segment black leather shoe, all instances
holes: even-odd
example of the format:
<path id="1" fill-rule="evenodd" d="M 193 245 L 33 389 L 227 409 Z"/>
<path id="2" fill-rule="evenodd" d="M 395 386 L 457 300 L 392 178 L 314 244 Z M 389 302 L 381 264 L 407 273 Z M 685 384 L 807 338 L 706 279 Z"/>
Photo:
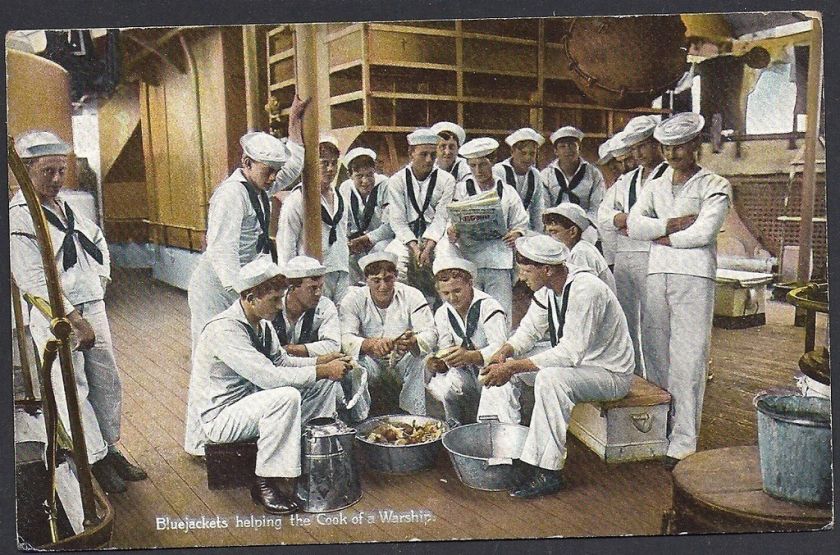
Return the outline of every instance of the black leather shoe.
<path id="1" fill-rule="evenodd" d="M 106 492 L 111 493 L 122 493 L 128 490 L 124 481 L 119 475 L 114 467 L 110 463 L 107 457 L 91 465 L 91 471 L 102 489 Z"/>
<path id="2" fill-rule="evenodd" d="M 681 459 L 673 458 L 675 457 L 666 456 L 663 460 L 663 465 L 666 470 L 671 471 L 675 468 L 675 466 L 679 463 Z"/>
<path id="3" fill-rule="evenodd" d="M 294 513 L 300 510 L 299 505 L 294 501 L 280 491 L 270 478 L 258 477 L 251 489 L 251 496 L 253 501 L 257 504 L 262 506 L 267 513 L 279 515 L 286 515 Z"/>
<path id="4" fill-rule="evenodd" d="M 109 462 L 120 478 L 126 481 L 141 481 L 148 478 L 147 473 L 140 467 L 129 462 L 117 449 L 109 450 L 105 460 Z"/>
<path id="5" fill-rule="evenodd" d="M 524 499 L 533 498 L 549 495 L 556 493 L 563 489 L 565 485 L 561 472 L 543 469 L 535 466 L 531 476 L 510 491 L 510 496 Z"/>

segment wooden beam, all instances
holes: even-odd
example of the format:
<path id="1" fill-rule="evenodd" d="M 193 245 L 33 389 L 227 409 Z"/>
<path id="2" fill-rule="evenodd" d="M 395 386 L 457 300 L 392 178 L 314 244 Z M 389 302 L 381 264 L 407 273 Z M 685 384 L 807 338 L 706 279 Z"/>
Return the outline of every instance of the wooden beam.
<path id="1" fill-rule="evenodd" d="M 820 125 L 821 102 L 823 81 L 822 27 L 820 19 L 814 18 L 812 22 L 811 41 L 809 51 L 808 82 L 807 87 L 807 125 L 805 143 L 804 170 L 801 199 L 801 220 L 799 242 L 799 251 L 797 280 L 803 284 L 809 282 L 811 277 L 811 259 L 816 177 L 816 151 Z"/>
<path id="2" fill-rule="evenodd" d="M 243 25 L 242 30 L 245 86 L 246 112 L 247 131 L 251 132 L 260 130 L 259 123 L 259 117 L 261 106 L 259 91 L 256 26 L 254 25 Z"/>

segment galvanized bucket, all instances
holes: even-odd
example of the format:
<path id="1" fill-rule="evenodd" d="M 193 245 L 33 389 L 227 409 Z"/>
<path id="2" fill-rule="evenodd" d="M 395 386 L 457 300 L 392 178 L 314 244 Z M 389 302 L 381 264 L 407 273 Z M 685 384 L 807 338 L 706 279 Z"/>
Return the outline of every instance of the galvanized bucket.
<path id="1" fill-rule="evenodd" d="M 763 489 L 771 496 L 799 503 L 818 505 L 829 505 L 832 499 L 831 417 L 830 401 L 822 398 L 785 394 L 763 393 L 753 399 L 757 410 L 758 438 Z"/>

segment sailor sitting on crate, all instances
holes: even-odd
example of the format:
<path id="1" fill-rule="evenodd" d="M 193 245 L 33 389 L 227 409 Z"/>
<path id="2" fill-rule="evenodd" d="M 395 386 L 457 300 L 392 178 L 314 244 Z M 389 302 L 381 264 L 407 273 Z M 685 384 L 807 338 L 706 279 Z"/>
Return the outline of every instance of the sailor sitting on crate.
<path id="1" fill-rule="evenodd" d="M 298 506 L 281 488 L 278 478 L 295 478 L 300 475 L 301 423 L 315 417 L 335 415 L 337 402 L 343 397 L 339 382 L 350 367 L 350 359 L 336 353 L 313 358 L 290 357 L 283 349 L 270 323 L 280 310 L 286 280 L 278 266 L 267 257 L 260 257 L 242 267 L 234 287 L 240 296 L 228 309 L 212 319 L 201 332 L 194 356 L 189 391 L 189 402 L 196 408 L 202 432 L 211 443 L 229 443 L 257 438 L 256 481 L 251 490 L 252 499 L 271 514 L 288 514 L 298 510 Z"/>
<path id="2" fill-rule="evenodd" d="M 342 331 L 342 346 L 344 352 L 355 358 L 368 372 L 368 389 L 386 406 L 398 399 L 399 408 L 411 414 L 425 415 L 425 378 L 424 359 L 436 343 L 437 339 L 432 312 L 424 296 L 418 289 L 397 281 L 397 256 L 384 250 L 363 256 L 359 262 L 366 279 L 366 287 L 351 287 L 339 309 Z M 354 408 L 353 418 L 365 418 L 371 402 L 370 392 L 365 392 Z"/>
<path id="3" fill-rule="evenodd" d="M 522 279 L 535 293 L 528 310 L 516 331 L 492 357 L 489 365 L 481 371 L 480 379 L 485 385 L 479 405 L 479 415 L 495 415 L 503 422 L 519 423 L 519 393 L 523 384 L 534 385 L 535 404 L 528 435 L 520 458 L 523 463 L 522 481 L 510 491 L 512 496 L 527 498 L 555 493 L 564 487 L 561 473 L 566 457 L 566 431 L 575 403 L 617 399 L 628 394 L 634 369 L 632 345 L 623 312 L 613 292 L 590 271 L 566 264 L 570 252 L 565 245 L 547 236 L 539 235 L 517 239 L 517 259 Z M 537 354 L 529 353 L 548 331 L 552 347 Z"/>
<path id="4" fill-rule="evenodd" d="M 507 339 L 508 329 L 505 313 L 497 300 L 474 287 L 473 283 L 477 270 L 474 264 L 464 259 L 452 257 L 439 257 L 434 261 L 433 268 L 437 290 L 444 304 L 435 312 L 435 324 L 438 336 L 437 353 L 428 359 L 427 366 L 434 374 L 427 386 L 430 393 L 443 404 L 447 420 L 455 420 L 461 423 L 474 423 L 479 400 L 481 387 L 477 380 L 479 369 L 485 366 L 489 359 Z"/>

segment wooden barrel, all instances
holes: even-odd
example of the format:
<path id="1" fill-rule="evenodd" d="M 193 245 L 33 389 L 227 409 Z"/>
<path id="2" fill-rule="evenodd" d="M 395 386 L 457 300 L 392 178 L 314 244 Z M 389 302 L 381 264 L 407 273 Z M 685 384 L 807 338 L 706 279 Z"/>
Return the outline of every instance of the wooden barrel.
<path id="1" fill-rule="evenodd" d="M 832 519 L 831 509 L 797 504 L 773 498 L 763 491 L 758 446 L 743 446 L 698 452 L 678 464 L 673 472 L 673 508 L 663 517 L 663 534 L 724 532 L 739 533 L 745 532 L 818 530 L 829 524 Z"/>

